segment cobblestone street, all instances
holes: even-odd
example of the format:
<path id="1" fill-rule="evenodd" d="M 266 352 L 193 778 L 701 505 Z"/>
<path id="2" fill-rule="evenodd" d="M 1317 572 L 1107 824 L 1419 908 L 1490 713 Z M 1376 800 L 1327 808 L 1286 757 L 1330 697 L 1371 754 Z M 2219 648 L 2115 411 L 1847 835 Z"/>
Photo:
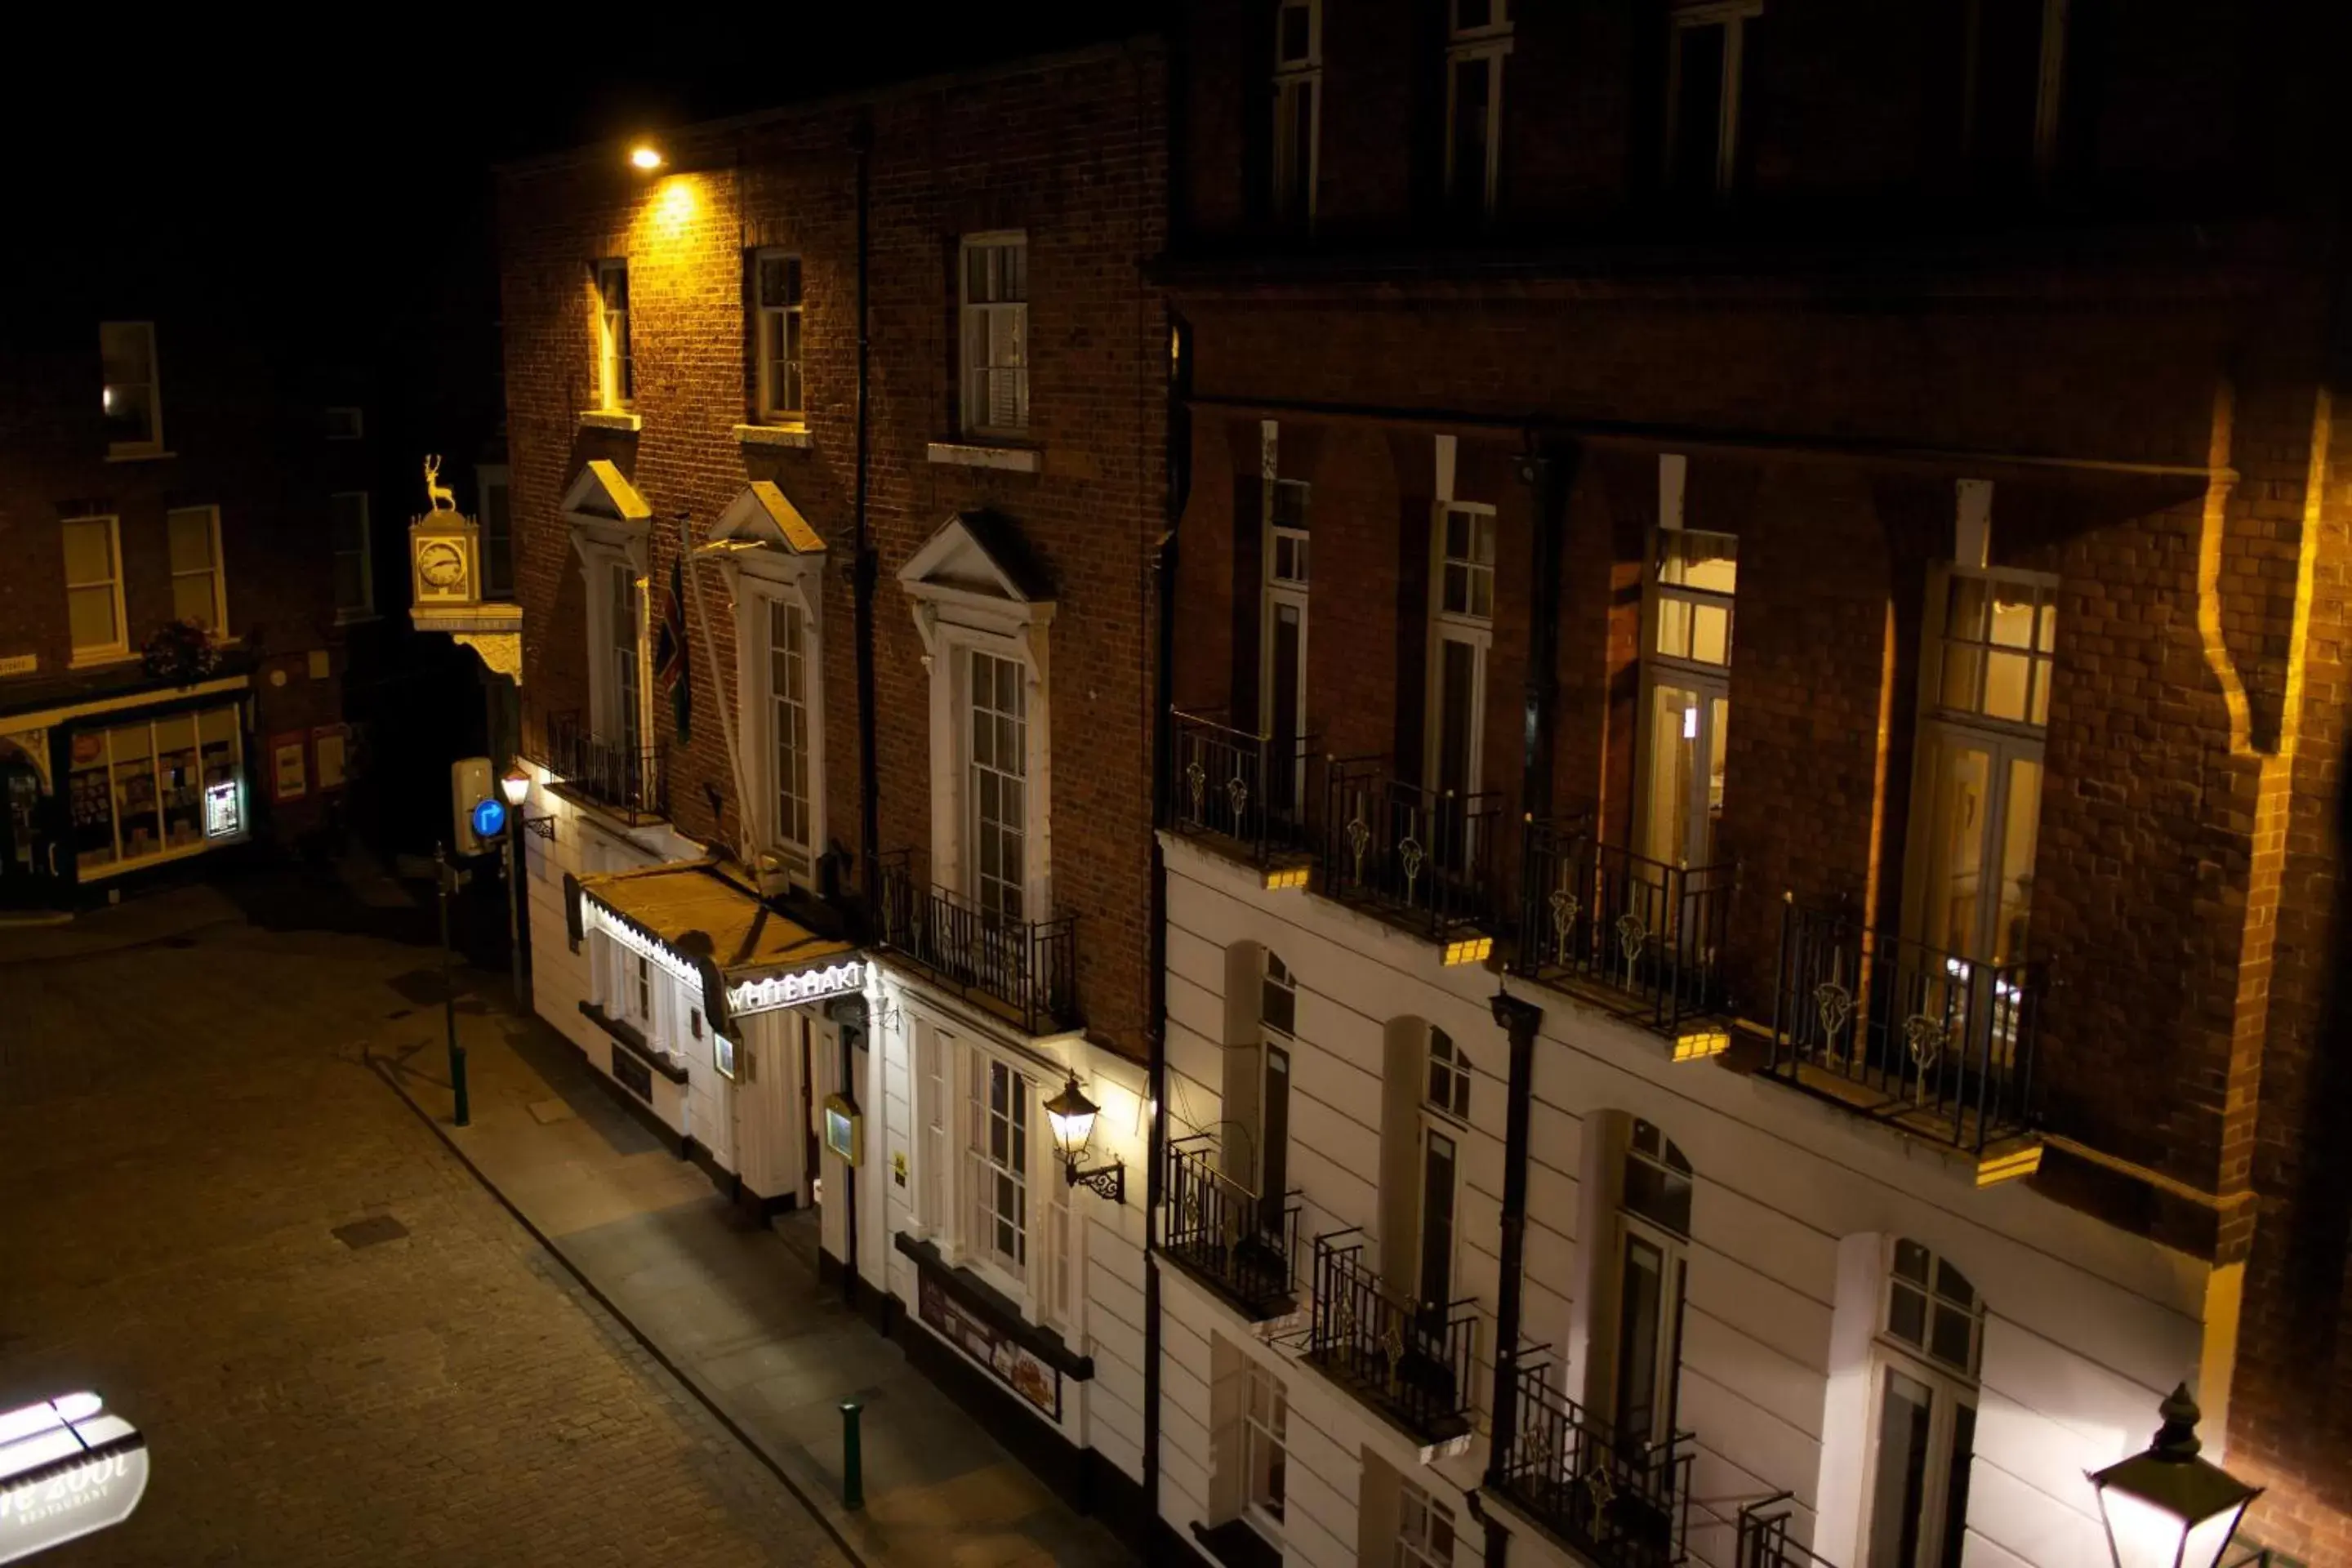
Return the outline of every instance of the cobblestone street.
<path id="1" fill-rule="evenodd" d="M 364 1058 L 440 1037 L 434 951 L 352 933 L 261 929 L 202 889 L 184 889 L 190 928 L 157 937 L 153 908 L 142 911 L 138 945 L 82 951 L 45 932 L 32 948 L 0 931 L 0 1409 L 88 1386 L 147 1435 L 153 1479 L 131 1521 L 42 1559 L 58 1563 L 843 1563 L 841 1551 L 793 1498 L 580 1289 L 367 1068 Z M 76 923 L 99 933 L 125 907 Z"/>

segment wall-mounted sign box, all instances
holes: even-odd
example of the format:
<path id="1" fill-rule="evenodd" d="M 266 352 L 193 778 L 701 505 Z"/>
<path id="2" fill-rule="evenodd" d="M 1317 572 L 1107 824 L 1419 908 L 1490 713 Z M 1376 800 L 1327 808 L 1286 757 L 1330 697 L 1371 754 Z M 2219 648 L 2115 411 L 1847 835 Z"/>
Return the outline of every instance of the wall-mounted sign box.
<path id="1" fill-rule="evenodd" d="M 855 1102 L 843 1094 L 829 1095 L 823 1108 L 824 1136 L 826 1147 L 854 1168 L 862 1163 L 863 1118 Z"/>

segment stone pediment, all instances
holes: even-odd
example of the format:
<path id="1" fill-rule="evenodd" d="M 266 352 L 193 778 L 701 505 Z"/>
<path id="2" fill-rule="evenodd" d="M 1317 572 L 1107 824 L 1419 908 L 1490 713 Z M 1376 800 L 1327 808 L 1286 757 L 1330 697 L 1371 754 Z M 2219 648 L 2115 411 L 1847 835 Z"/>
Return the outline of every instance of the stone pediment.
<path id="1" fill-rule="evenodd" d="M 1015 525 L 997 512 L 976 510 L 953 515 L 897 574 L 903 587 L 916 598 L 998 604 L 1007 609 L 1033 610 L 1050 606 L 1055 602 L 1052 583 Z"/>
<path id="2" fill-rule="evenodd" d="M 608 459 L 592 459 L 582 468 L 565 493 L 560 509 L 568 521 L 577 523 L 601 524 L 641 531 L 650 525 L 652 509 L 627 478 Z"/>
<path id="3" fill-rule="evenodd" d="M 712 544 L 734 541 L 777 548 L 796 556 L 821 554 L 826 548 L 822 537 L 775 483 L 757 479 L 747 485 L 722 512 L 709 537 Z"/>

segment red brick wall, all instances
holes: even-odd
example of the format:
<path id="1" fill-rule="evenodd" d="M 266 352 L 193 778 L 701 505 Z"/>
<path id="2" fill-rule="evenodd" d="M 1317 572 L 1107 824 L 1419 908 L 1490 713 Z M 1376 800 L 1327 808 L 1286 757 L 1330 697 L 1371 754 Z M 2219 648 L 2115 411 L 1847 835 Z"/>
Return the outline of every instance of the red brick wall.
<path id="1" fill-rule="evenodd" d="M 929 845 L 929 674 L 898 572 L 955 512 L 987 506 L 1013 520 L 1054 581 L 1057 606 L 1050 633 L 1055 911 L 1078 917 L 1079 997 L 1090 1028 L 1139 1056 L 1145 1022 L 1155 543 L 1164 525 L 1166 315 L 1139 269 L 1162 245 L 1166 166 L 1162 68 L 1155 50 L 1093 51 L 961 84 L 872 100 L 870 529 L 879 564 L 875 641 L 881 842 L 860 845 L 853 595 L 856 350 L 855 104 L 820 106 L 758 123 L 738 139 L 720 128 L 672 137 L 670 174 L 648 183 L 629 175 L 612 149 L 568 166 L 509 171 L 499 200 L 510 445 L 527 655 L 526 700 L 536 717 L 587 704 L 579 572 L 557 503 L 584 460 L 607 456 L 629 474 L 657 515 L 653 584 L 665 592 L 680 508 L 704 531 L 751 479 L 772 479 L 826 540 L 824 703 L 830 840 L 856 855 Z M 1031 442 L 1043 449 L 1042 472 L 1021 474 L 929 463 L 927 443 L 955 439 L 955 248 L 962 233 L 1024 228 L 1029 237 Z M 742 253 L 764 245 L 796 247 L 803 259 L 809 450 L 745 448 L 731 433 L 748 416 Z M 593 405 L 590 261 L 616 254 L 630 258 L 637 435 L 577 430 L 576 414 Z M 671 758 L 670 805 L 681 831 L 702 838 L 715 831 L 703 784 L 734 801 L 699 628 L 693 621 L 694 744 Z M 714 632 L 726 685 L 733 682 L 732 630 L 713 601 Z"/>

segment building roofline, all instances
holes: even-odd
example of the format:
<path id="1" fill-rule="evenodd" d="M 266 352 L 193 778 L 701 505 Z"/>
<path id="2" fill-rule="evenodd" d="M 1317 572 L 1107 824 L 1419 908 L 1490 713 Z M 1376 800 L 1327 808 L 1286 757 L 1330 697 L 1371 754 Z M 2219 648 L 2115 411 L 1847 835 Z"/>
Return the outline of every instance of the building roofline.
<path id="1" fill-rule="evenodd" d="M 731 116 L 682 122 L 641 132 L 681 139 L 745 132 L 837 112 L 845 108 L 877 105 L 1047 69 L 1125 58 L 1163 55 L 1167 47 L 1160 33 L 1140 32 L 1117 39 L 898 80 L 862 89 L 835 93 Z M 496 178 L 524 177 L 614 163 L 636 135 L 603 139 L 547 153 L 494 162 L 489 170 Z"/>

